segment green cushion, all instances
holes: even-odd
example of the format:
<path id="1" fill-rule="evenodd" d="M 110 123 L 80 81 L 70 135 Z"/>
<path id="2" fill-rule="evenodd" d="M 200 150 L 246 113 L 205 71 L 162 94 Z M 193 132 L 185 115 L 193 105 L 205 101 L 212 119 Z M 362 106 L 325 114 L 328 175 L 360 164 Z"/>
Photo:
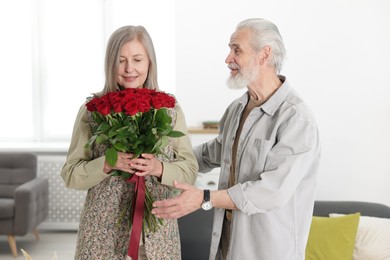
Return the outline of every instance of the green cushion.
<path id="1" fill-rule="evenodd" d="M 343 260 L 351 260 L 352 258 L 357 230 L 359 222 L 360 213 L 357 213 L 333 218 L 323 217 L 319 217 L 313 216 L 307 245 L 306 252 L 306 260 L 334 260 L 338 259 Z"/>

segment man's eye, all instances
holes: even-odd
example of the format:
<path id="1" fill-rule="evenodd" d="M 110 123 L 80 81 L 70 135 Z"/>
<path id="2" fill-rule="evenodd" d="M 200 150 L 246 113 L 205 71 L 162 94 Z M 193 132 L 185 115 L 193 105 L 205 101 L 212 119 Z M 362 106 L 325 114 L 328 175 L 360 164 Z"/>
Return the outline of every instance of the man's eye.
<path id="1" fill-rule="evenodd" d="M 235 50 L 234 48 L 234 53 L 237 54 L 239 54 L 239 50 L 236 48 Z"/>
<path id="2" fill-rule="evenodd" d="M 121 60 L 118 62 L 123 63 L 127 60 Z"/>
<path id="3" fill-rule="evenodd" d="M 138 62 L 143 61 L 140 59 L 136 59 L 133 61 Z"/>

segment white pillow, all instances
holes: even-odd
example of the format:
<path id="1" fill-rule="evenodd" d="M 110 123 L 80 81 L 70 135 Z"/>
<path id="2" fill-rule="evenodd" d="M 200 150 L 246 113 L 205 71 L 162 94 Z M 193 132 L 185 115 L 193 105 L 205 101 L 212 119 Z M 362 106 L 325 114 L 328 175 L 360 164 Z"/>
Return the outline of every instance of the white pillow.
<path id="1" fill-rule="evenodd" d="M 365 216 L 360 216 L 360 220 L 359 222 L 358 229 L 355 241 L 355 246 L 353 256 L 353 260 L 386 260 L 390 259 L 390 219 L 386 218 L 382 218 Z M 333 213 L 328 215 L 331 217 L 335 217 L 345 215 Z"/>

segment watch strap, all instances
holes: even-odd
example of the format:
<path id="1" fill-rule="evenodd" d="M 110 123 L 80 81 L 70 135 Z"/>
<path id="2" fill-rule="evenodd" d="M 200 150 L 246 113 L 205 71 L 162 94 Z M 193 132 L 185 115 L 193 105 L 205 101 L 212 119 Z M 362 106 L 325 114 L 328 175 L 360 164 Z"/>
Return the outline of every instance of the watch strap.
<path id="1" fill-rule="evenodd" d="M 204 196 L 203 201 L 207 202 L 210 201 L 210 190 L 209 189 L 205 189 L 204 192 Z"/>

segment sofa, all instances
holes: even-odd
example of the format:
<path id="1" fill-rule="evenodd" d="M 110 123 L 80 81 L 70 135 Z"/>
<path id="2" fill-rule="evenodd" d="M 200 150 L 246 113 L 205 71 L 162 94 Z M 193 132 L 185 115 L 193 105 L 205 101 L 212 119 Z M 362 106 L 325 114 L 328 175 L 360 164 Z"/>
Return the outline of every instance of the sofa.
<path id="1" fill-rule="evenodd" d="M 320 235 L 320 238 L 328 238 L 324 241 L 319 241 L 322 239 L 313 239 L 308 242 L 308 247 L 310 243 L 320 247 L 313 248 L 313 254 L 309 256 L 307 254 L 306 260 L 311 259 L 328 260 L 326 259 L 344 259 L 335 257 L 328 258 L 317 251 L 322 250 L 326 253 L 339 250 L 333 250 L 332 244 L 335 241 L 341 245 L 339 238 L 343 238 L 345 234 L 342 234 L 343 227 L 348 227 L 353 231 L 350 240 L 350 244 L 346 253 L 355 255 L 353 259 L 375 260 L 384 259 L 390 259 L 390 252 L 388 256 L 387 254 L 390 250 L 390 240 L 384 241 L 390 234 L 388 231 L 390 227 L 390 207 L 379 203 L 355 201 L 316 201 L 314 207 L 312 228 L 310 236 L 314 231 L 313 224 L 317 219 L 321 220 L 319 225 L 315 226 L 333 232 L 329 237 Z M 181 239 L 182 255 L 182 260 L 199 260 L 208 259 L 212 232 L 213 211 L 208 211 L 198 210 L 190 214 L 179 219 L 178 220 Z M 368 239 L 363 232 L 368 230 L 361 229 L 362 234 L 359 238 L 359 222 L 374 226 L 374 221 L 385 222 L 377 224 L 385 226 L 381 237 L 376 234 L 372 234 L 377 238 L 380 237 L 385 251 L 378 259 L 377 256 L 369 256 L 370 250 L 365 249 L 365 251 L 356 247 L 357 246 L 364 247 L 361 243 Z M 320 227 L 323 223 L 327 224 L 336 229 L 334 232 L 328 226 Z M 342 227 L 335 225 L 336 221 L 341 223 Z M 365 244 L 374 243 L 379 244 L 375 241 L 369 241 Z M 353 223 L 355 227 L 350 227 L 349 221 Z M 332 217 L 329 214 L 338 214 Z M 380 250 L 374 248 L 374 252 Z M 353 217 L 353 221 L 349 220 Z M 374 227 L 370 228 L 374 231 Z M 355 243 L 355 239 L 358 244 Z"/>
<path id="2" fill-rule="evenodd" d="M 306 250 L 306 260 L 329 259 L 377 260 L 386 259 L 390 259 L 390 207 L 379 203 L 355 201 L 316 201 Z"/>

